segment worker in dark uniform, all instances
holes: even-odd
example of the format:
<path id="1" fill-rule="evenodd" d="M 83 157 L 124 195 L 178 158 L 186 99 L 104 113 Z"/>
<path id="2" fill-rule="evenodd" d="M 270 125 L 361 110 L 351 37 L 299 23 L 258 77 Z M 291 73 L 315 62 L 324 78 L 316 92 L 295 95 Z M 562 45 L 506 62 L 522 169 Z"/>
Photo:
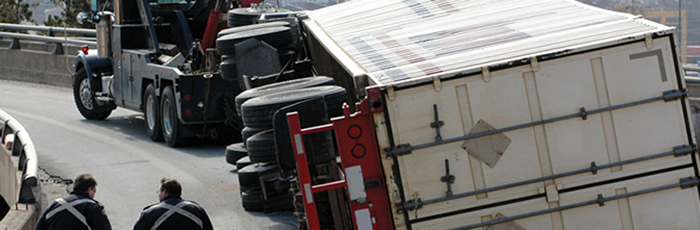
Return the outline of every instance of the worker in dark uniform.
<path id="1" fill-rule="evenodd" d="M 35 226 L 35 230 L 63 230 L 67 229 L 80 230 L 84 229 L 91 230 L 111 230 L 111 225 L 105 213 L 104 208 L 100 203 L 93 199 L 96 192 L 97 183 L 93 176 L 89 174 L 82 174 L 77 176 L 74 182 L 73 191 L 67 196 L 56 200 L 49 208 L 45 210 Z"/>
<path id="2" fill-rule="evenodd" d="M 163 178 L 158 192 L 159 198 L 161 202 L 144 208 L 139 219 L 135 225 L 133 230 L 151 230 L 182 229 L 193 230 L 197 229 L 208 230 L 212 230 L 213 228 L 209 218 L 203 208 L 194 202 L 182 200 L 181 195 L 181 186 L 178 180 Z"/>

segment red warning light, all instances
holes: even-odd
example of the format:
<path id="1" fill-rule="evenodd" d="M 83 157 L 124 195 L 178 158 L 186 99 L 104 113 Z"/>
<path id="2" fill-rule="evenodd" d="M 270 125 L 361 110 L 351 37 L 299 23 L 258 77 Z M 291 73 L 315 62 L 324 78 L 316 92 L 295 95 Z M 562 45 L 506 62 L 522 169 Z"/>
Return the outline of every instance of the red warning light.
<path id="1" fill-rule="evenodd" d="M 190 109 L 186 109 L 185 114 L 185 115 L 189 117 L 190 116 L 192 116 L 192 110 Z"/>
<path id="2" fill-rule="evenodd" d="M 189 94 L 185 94 L 184 97 L 185 102 L 186 101 L 190 101 L 191 99 L 191 95 Z"/>
<path id="3" fill-rule="evenodd" d="M 87 55 L 88 53 L 88 49 L 89 51 L 88 46 L 82 46 L 81 49 L 82 52 Z"/>

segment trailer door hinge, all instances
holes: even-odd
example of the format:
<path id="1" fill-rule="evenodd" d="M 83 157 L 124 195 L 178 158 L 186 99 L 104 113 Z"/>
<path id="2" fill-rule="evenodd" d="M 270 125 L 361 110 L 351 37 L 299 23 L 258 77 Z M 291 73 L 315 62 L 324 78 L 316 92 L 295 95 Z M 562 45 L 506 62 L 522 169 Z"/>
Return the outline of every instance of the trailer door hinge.
<path id="1" fill-rule="evenodd" d="M 438 75 L 434 75 L 432 78 L 433 80 L 433 84 L 435 91 L 440 92 L 442 88 L 441 84 L 441 80 L 439 76 Z"/>
<path id="2" fill-rule="evenodd" d="M 489 69 L 488 66 L 484 66 L 483 68 L 482 66 L 482 80 L 485 82 L 490 82 L 491 78 L 491 74 Z"/>
<path id="3" fill-rule="evenodd" d="M 645 45 L 647 49 L 652 49 L 653 47 L 653 43 L 652 34 L 650 33 L 648 33 L 644 35 L 645 39 Z"/>
<path id="4" fill-rule="evenodd" d="M 385 151 L 387 155 L 387 157 L 393 157 L 405 155 L 410 154 L 413 148 L 409 145 L 411 144 L 403 144 L 392 148 L 386 148 Z"/>
<path id="5" fill-rule="evenodd" d="M 539 65 L 538 61 L 536 57 L 532 57 L 531 56 L 530 61 L 531 68 L 533 72 L 537 72 L 539 69 Z"/>
<path id="6" fill-rule="evenodd" d="M 396 98 L 396 94 L 394 89 L 393 86 L 389 86 L 388 88 L 387 86 L 387 95 L 389 100 L 392 101 Z"/>

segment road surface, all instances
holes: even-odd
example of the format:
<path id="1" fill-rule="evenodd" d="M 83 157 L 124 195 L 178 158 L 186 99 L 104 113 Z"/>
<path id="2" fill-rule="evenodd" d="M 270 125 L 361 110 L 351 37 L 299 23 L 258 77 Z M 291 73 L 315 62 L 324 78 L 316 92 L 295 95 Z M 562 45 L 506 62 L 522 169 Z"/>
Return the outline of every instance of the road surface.
<path id="1" fill-rule="evenodd" d="M 171 148 L 162 142 L 152 142 L 145 133 L 143 126 L 143 117 L 141 113 L 123 109 L 117 109 L 104 121 L 86 121 L 78 112 L 73 101 L 71 89 L 0 80 L 0 108 L 14 117 L 26 128 L 36 147 L 39 157 L 39 165 L 50 174 L 71 180 L 80 173 L 91 173 L 96 177 L 98 184 L 96 197 L 106 208 L 106 212 L 115 230 L 132 229 L 144 206 L 158 202 L 157 191 L 159 187 L 159 180 L 164 177 L 179 179 L 183 186 L 183 198 L 197 202 L 204 207 L 211 219 L 215 229 L 295 229 L 296 218 L 289 212 L 280 212 L 268 214 L 247 212 L 242 209 L 236 172 L 236 167 L 225 162 L 224 150 L 227 143 L 198 143 L 191 147 L 183 148 Z"/>

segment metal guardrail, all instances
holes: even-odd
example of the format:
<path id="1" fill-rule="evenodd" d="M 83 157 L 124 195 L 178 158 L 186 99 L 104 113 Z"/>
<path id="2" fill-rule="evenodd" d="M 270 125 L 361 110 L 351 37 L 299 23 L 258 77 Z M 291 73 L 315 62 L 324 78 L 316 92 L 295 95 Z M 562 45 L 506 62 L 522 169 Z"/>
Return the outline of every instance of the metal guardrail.
<path id="1" fill-rule="evenodd" d="M 686 84 L 689 84 L 700 85 L 700 77 L 690 76 L 687 75 L 687 72 L 695 72 L 700 73 L 700 67 L 692 66 L 683 66 L 683 69 L 686 73 L 685 80 Z"/>
<path id="2" fill-rule="evenodd" d="M 685 79 L 686 83 L 695 84 L 700 84 L 700 77 L 687 76 L 687 72 L 696 72 L 700 73 L 700 67 L 690 66 L 683 66 L 683 69 L 686 73 Z"/>
<path id="3" fill-rule="evenodd" d="M 88 29 L 70 28 L 52 27 L 11 24 L 0 23 L 0 29 L 23 31 L 41 31 L 46 32 L 48 36 L 24 34 L 7 32 L 0 32 L 0 37 L 13 39 L 9 47 L 10 50 L 16 50 L 21 49 L 20 40 L 28 40 L 52 43 L 56 43 L 52 54 L 56 55 L 60 55 L 64 54 L 64 49 L 63 44 L 87 45 L 96 46 L 96 41 L 85 40 L 87 38 L 69 38 L 53 37 L 53 33 L 57 33 L 62 32 L 72 34 L 78 34 L 92 36 L 96 36 L 96 31 Z"/>
<path id="4" fill-rule="evenodd" d="M 696 72 L 700 72 L 700 67 L 694 66 L 683 66 L 683 69 L 686 71 Z"/>
<path id="5" fill-rule="evenodd" d="M 54 33 L 60 33 L 75 34 L 91 36 L 96 36 L 96 30 L 92 29 L 72 28 L 54 27 L 40 26 L 28 25 L 14 24 L 0 23 L 0 29 L 8 30 L 21 31 L 39 31 L 44 32 L 48 34 L 48 36 L 53 36 Z"/>
<path id="6" fill-rule="evenodd" d="M 32 40 L 45 42 L 56 43 L 70 44 L 83 45 L 96 45 L 96 41 L 91 41 L 76 39 L 70 39 L 55 37 L 44 36 L 38 35 L 34 35 L 14 33 L 6 32 L 0 32 L 0 37 L 11 38 L 15 39 Z"/>
<path id="7" fill-rule="evenodd" d="M 38 173 L 38 156 L 32 141 L 26 129 L 17 121 L 11 116 L 0 109 L 0 120 L 3 124 L 2 138 L 12 131 L 14 134 L 14 139 L 11 151 L 11 156 L 19 156 L 17 170 L 22 170 L 22 176 L 20 186 L 19 197 L 17 203 L 22 203 L 27 204 L 32 203 L 36 203 L 38 199 L 35 195 L 34 190 L 38 185 L 38 181 L 37 177 Z M 5 145 L 4 137 L 0 142 Z"/>

